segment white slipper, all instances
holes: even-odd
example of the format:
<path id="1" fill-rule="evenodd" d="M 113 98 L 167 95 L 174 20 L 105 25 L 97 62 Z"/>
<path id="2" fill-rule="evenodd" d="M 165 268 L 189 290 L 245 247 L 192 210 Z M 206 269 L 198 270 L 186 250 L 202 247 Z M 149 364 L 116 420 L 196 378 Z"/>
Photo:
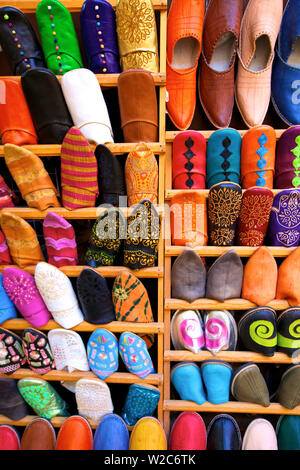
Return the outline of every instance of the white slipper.
<path id="1" fill-rule="evenodd" d="M 72 70 L 63 75 L 61 82 L 62 91 L 70 113 L 72 117 L 75 126 L 80 129 L 82 133 L 89 142 L 96 145 L 114 142 L 112 128 L 106 104 L 98 81 L 94 73 L 87 69 L 83 68 Z"/>
<path id="2" fill-rule="evenodd" d="M 49 331 L 48 338 L 55 362 L 56 368 L 58 370 L 66 370 L 70 373 L 76 370 L 83 371 L 89 371 L 90 369 L 84 344 L 80 335 L 76 332 L 62 329 L 56 329 Z"/>
<path id="3" fill-rule="evenodd" d="M 84 318 L 79 306 L 77 298 L 70 280 L 64 273 L 54 266 L 44 262 L 40 262 L 36 266 L 34 278 L 38 289 L 48 309 L 51 313 L 55 321 L 64 328 L 69 329 L 83 322 Z"/>
<path id="4" fill-rule="evenodd" d="M 112 413 L 114 408 L 113 405 L 109 388 L 105 382 L 99 379 L 81 379 L 76 382 L 75 395 L 76 401 L 79 414 L 86 418 L 98 420 L 107 413 Z"/>

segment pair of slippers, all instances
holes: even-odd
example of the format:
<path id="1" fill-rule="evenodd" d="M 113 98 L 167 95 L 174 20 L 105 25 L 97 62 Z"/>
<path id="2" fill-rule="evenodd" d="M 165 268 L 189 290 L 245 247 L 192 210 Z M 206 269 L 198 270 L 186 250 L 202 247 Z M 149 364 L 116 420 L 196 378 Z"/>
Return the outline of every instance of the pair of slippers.
<path id="1" fill-rule="evenodd" d="M 196 354 L 202 350 L 208 350 L 214 355 L 223 350 L 235 350 L 237 343 L 237 326 L 234 318 L 230 312 L 221 310 L 217 310 L 207 311 L 204 315 L 204 322 L 202 319 L 200 312 L 196 310 L 177 310 L 172 317 L 171 324 L 171 337 L 173 345 L 176 350 L 189 350 Z"/>
<path id="2" fill-rule="evenodd" d="M 86 264 L 92 267 L 107 266 L 115 265 L 118 256 L 123 248 L 123 265 L 133 270 L 156 266 L 155 265 L 157 259 L 158 245 L 160 234 L 160 218 L 156 209 L 150 200 L 143 200 L 133 208 L 131 215 L 126 220 L 119 209 L 111 209 L 105 210 L 98 218 L 93 226 L 86 255 Z"/>
<path id="3" fill-rule="evenodd" d="M 144 340 L 138 336 L 130 332 L 123 332 L 118 341 L 115 335 L 109 331 L 102 328 L 99 328 L 93 332 L 88 341 L 87 350 L 88 360 L 92 371 L 101 379 L 105 379 L 118 370 L 119 364 L 118 356 L 120 355 L 128 371 L 143 379 L 148 375 L 154 372 L 153 364 L 146 344 Z"/>

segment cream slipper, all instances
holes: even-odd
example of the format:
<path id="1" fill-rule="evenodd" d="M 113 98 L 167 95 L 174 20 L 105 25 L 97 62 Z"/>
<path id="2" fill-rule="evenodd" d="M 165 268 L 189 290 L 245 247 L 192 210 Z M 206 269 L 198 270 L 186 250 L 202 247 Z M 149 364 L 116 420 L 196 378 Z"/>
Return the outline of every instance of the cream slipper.
<path id="1" fill-rule="evenodd" d="M 99 379 L 81 379 L 76 382 L 75 395 L 76 401 L 79 414 L 86 418 L 98 420 L 107 413 L 112 413 L 114 409 L 109 388 L 105 382 Z"/>
<path id="2" fill-rule="evenodd" d="M 57 370 L 66 370 L 70 373 L 76 370 L 83 371 L 89 371 L 90 369 L 84 344 L 80 335 L 76 332 L 62 329 L 56 329 L 49 331 L 48 338 L 55 362 Z"/>

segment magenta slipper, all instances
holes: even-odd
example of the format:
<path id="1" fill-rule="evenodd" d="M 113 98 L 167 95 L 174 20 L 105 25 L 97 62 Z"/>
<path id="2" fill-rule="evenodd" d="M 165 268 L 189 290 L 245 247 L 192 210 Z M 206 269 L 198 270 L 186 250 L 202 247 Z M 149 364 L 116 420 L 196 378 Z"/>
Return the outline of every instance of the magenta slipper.
<path id="1" fill-rule="evenodd" d="M 74 229 L 70 223 L 58 214 L 51 212 L 49 212 L 46 216 L 43 223 L 43 231 L 48 257 L 48 262 L 57 267 L 72 265 L 77 265 L 78 261 L 77 247 L 76 242 Z"/>
<path id="2" fill-rule="evenodd" d="M 52 318 L 38 290 L 33 276 L 26 272 L 16 268 L 5 268 L 2 277 L 4 289 L 18 310 L 24 318 L 26 320 L 34 327 L 39 327 L 43 326 Z"/>

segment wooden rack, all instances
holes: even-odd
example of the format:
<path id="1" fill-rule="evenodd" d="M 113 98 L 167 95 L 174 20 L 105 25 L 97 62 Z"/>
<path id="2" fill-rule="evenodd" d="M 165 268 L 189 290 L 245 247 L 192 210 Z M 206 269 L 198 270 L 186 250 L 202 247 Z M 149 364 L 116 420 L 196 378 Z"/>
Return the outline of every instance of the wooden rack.
<path id="1" fill-rule="evenodd" d="M 295 363 L 295 358 L 291 358 L 285 354 L 277 352 L 271 357 L 249 351 L 221 351 L 214 357 L 210 351 L 203 351 L 197 354 L 189 351 L 171 350 L 170 324 L 172 311 L 179 309 L 190 309 L 207 310 L 218 309 L 242 311 L 257 307 L 253 303 L 243 299 L 231 299 L 222 303 L 209 299 L 199 299 L 191 303 L 171 297 L 171 275 L 172 259 L 181 254 L 185 247 L 171 245 L 170 226 L 165 238 L 165 264 L 164 268 L 165 288 L 164 357 L 164 425 L 165 431 L 168 435 L 170 428 L 170 412 L 196 411 L 202 413 L 225 413 L 271 415 L 300 415 L 300 406 L 290 410 L 277 403 L 271 403 L 269 407 L 264 407 L 256 404 L 231 401 L 227 403 L 216 405 L 207 402 L 201 405 L 188 401 L 171 399 L 171 388 L 170 377 L 171 363 L 185 361 L 200 362 L 210 359 L 222 360 L 232 363 L 242 364 L 247 362 L 289 365 Z M 166 131 L 166 139 L 165 202 L 169 203 L 172 197 L 182 191 L 172 190 L 172 146 L 175 136 L 179 133 L 176 131 Z M 196 253 L 204 257 L 218 257 L 230 249 L 234 248 L 240 256 L 246 258 L 252 255 L 257 248 L 247 247 L 225 247 L 206 246 L 195 249 Z M 289 255 L 296 248 L 269 247 L 274 257 L 283 258 Z M 286 301 L 274 300 L 269 305 L 277 311 L 284 310 L 290 306 Z M 201 131 L 200 132 L 207 140 L 214 131 Z M 284 130 L 276 130 L 277 140 Z M 208 196 L 208 190 L 195 190 L 199 192 Z M 247 131 L 239 131 L 242 137 Z M 279 191 L 274 189 L 274 193 Z M 190 190 L 182 190 L 187 192 Z"/>
<path id="2" fill-rule="evenodd" d="M 157 360 L 154 366 L 156 372 L 147 376 L 144 380 L 130 373 L 117 372 L 104 380 L 108 383 L 119 384 L 147 383 L 155 385 L 162 394 L 157 409 L 157 417 L 162 423 L 163 419 L 163 361 L 164 307 L 163 303 L 164 289 L 164 245 L 163 236 L 161 235 L 158 247 L 158 262 L 156 267 L 132 271 L 139 278 L 153 279 L 153 285 L 157 285 L 157 306 L 152 306 L 157 318 L 155 322 L 149 323 L 113 322 L 101 326 L 115 333 L 130 331 L 137 333 L 153 333 L 157 339 Z M 166 39 L 167 17 L 167 0 L 152 0 L 153 7 L 159 14 L 159 53 L 160 69 L 158 73 L 152 73 L 155 85 L 159 89 L 158 94 L 159 125 L 158 142 L 148 143 L 149 147 L 158 158 L 159 178 L 158 204 L 157 208 L 161 218 L 163 233 L 163 214 L 161 208 L 164 202 L 165 158 L 165 110 L 166 88 Z M 25 207 L 8 209 L 9 211 L 25 219 L 44 219 L 47 212 L 52 211 L 70 220 L 95 219 L 102 213 L 100 208 L 91 208 L 69 211 L 63 208 L 50 208 L 46 211 L 41 211 Z M 97 377 L 91 372 L 74 372 L 70 373 L 55 370 L 39 377 L 51 381 L 73 381 L 82 378 L 93 378 Z M 5 0 L 0 0 L 0 7 L 8 5 L 20 9 L 26 14 L 34 13 L 40 0 L 13 0 L 9 2 Z M 25 147 L 41 157 L 51 157 L 60 156 L 61 145 L 34 145 Z M 128 153 L 137 147 L 135 143 L 111 143 L 106 146 L 116 155 Z M 96 75 L 101 87 L 117 87 L 119 74 L 108 74 L 106 75 Z M 10 330 L 21 331 L 31 325 L 23 319 L 19 318 L 4 322 L 2 326 Z M 107 278 L 114 278 L 121 270 L 126 268 L 122 266 L 99 267 L 95 270 Z M 35 373 L 29 369 L 22 368 L 8 376 L 0 373 L 0 377 L 19 379 L 26 377 L 37 377 Z M 80 12 L 84 0 L 60 0 L 72 14 Z M 9 424 L 15 426 L 26 426 L 35 416 L 28 416 L 19 421 L 14 421 L 0 415 L 0 424 Z M 91 332 L 100 327 L 86 322 L 82 322 L 71 330 L 81 332 Z M 77 277 L 85 266 L 74 266 L 60 269 L 69 277 Z M 46 331 L 61 327 L 52 320 L 39 329 Z M 66 418 L 57 417 L 51 420 L 54 426 L 59 428 Z M 30 266 L 24 270 L 33 274 L 35 266 Z M 89 420 L 92 427 L 96 428 L 99 422 Z M 108 0 L 115 9 L 118 0 Z M 126 216 L 130 213 L 130 209 L 124 208 L 122 210 Z M 0 157 L 4 156 L 3 146 L 0 145 Z M 58 80 L 61 80 L 61 76 L 57 76 Z M 4 267 L 0 267 L 3 272 Z"/>

